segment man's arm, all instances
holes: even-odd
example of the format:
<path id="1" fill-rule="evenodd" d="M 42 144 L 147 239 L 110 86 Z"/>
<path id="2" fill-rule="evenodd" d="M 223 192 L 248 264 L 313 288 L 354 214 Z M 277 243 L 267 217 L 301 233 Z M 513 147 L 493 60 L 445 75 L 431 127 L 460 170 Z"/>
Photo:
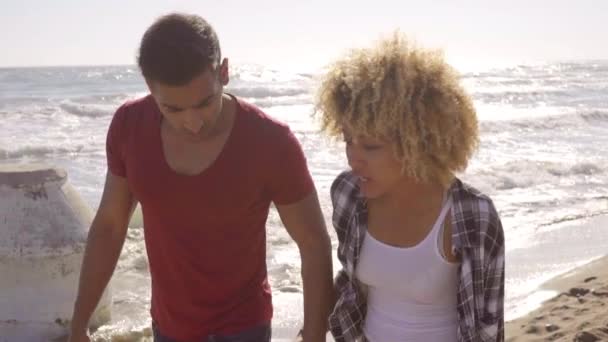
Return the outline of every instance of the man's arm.
<path id="1" fill-rule="evenodd" d="M 324 341 L 327 331 L 327 320 L 333 301 L 333 294 L 331 245 L 316 192 L 312 191 L 309 195 L 295 204 L 283 205 L 277 205 L 278 212 L 285 227 L 298 246 L 300 252 L 304 295 L 304 323 L 303 336 L 305 342 Z"/>
<path id="2" fill-rule="evenodd" d="M 135 207 L 136 202 L 128 187 L 126 179 L 114 175 L 108 170 L 105 185 L 100 205 L 90 228 L 81 269 L 78 292 L 75 304 L 71 325 L 70 341 L 78 341 L 85 340 L 89 321 L 112 275 L 118 260 L 126 235 L 129 220 Z"/>

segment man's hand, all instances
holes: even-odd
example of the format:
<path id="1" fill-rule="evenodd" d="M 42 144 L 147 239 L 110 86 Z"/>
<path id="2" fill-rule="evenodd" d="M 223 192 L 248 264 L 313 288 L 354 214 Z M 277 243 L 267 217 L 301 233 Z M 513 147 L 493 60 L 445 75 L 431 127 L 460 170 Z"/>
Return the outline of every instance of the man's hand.
<path id="1" fill-rule="evenodd" d="M 304 341 L 303 336 L 303 331 L 304 330 L 300 329 L 297 335 L 294 340 L 294 342 L 302 342 Z"/>
<path id="2" fill-rule="evenodd" d="M 67 342 L 91 342 L 91 340 L 86 331 L 84 332 L 70 332 L 70 334 Z"/>

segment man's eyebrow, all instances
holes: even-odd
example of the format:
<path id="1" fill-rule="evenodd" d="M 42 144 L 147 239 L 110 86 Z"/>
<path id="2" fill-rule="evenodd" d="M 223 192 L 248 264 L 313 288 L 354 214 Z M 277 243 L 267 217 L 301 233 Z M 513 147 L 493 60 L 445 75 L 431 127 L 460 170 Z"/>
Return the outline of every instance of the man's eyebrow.
<path id="1" fill-rule="evenodd" d="M 180 111 L 184 109 L 182 108 L 168 104 L 164 103 L 161 102 L 161 105 L 167 108 L 175 111 Z"/>
<path id="2" fill-rule="evenodd" d="M 206 97 L 195 105 L 193 106 L 194 108 L 199 107 L 204 105 L 212 99 L 216 94 L 214 93 Z M 181 107 L 161 102 L 161 105 L 171 110 L 178 111 L 184 110 L 184 108 L 181 108 Z"/>
<path id="3" fill-rule="evenodd" d="M 193 107 L 199 107 L 205 105 L 207 103 L 216 96 L 216 93 L 213 93 L 209 95 Z"/>

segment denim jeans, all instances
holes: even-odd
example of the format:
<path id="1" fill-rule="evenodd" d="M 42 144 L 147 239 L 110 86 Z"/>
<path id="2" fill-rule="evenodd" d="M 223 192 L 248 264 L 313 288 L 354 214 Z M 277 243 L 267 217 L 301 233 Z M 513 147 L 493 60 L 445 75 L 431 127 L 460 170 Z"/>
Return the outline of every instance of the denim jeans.
<path id="1" fill-rule="evenodd" d="M 213 334 L 201 339 L 201 342 L 271 342 L 271 329 L 270 325 L 261 325 L 263 326 L 258 326 L 239 333 L 230 335 L 221 335 Z M 154 342 L 177 342 L 176 340 L 163 336 L 161 332 L 153 325 Z"/>

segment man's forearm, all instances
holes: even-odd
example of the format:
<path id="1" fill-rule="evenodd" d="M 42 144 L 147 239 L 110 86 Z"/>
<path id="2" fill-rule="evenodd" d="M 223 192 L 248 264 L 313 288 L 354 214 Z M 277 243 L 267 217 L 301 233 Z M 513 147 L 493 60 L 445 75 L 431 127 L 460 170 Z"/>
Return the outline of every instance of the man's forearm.
<path id="1" fill-rule="evenodd" d="M 333 299 L 333 292 L 331 246 L 329 239 L 315 247 L 305 250 L 301 250 L 302 260 L 302 273 L 304 293 L 304 323 L 303 336 L 305 342 L 325 341 L 325 337 L 327 330 L 327 319 L 332 307 Z"/>
<path id="2" fill-rule="evenodd" d="M 78 293 L 74 307 L 71 325 L 72 332 L 83 331 L 87 329 L 89 321 L 111 277 L 114 270 L 124 242 L 126 230 L 119 232 L 106 224 L 98 223 L 94 221 L 89 233 L 80 275 Z"/>

